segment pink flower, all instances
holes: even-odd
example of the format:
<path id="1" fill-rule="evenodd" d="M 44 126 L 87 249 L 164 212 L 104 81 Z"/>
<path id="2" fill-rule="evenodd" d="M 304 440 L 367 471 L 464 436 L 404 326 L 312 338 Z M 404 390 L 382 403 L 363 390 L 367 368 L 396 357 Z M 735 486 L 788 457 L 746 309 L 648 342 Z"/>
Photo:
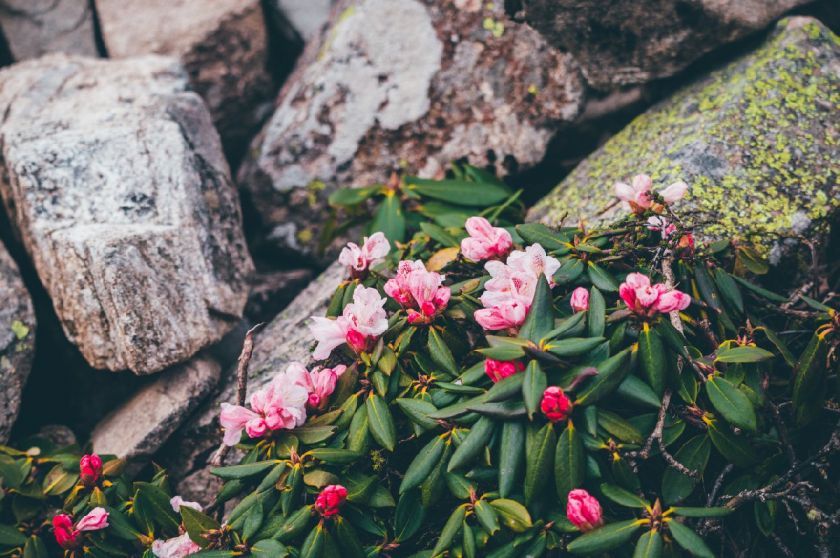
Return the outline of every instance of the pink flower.
<path id="1" fill-rule="evenodd" d="M 648 218 L 646 226 L 651 230 L 660 232 L 662 238 L 666 239 L 677 230 L 676 226 L 665 218 L 660 216 L 652 216 Z"/>
<path id="2" fill-rule="evenodd" d="M 108 521 L 109 514 L 103 507 L 96 507 L 76 523 L 76 529 L 80 532 L 101 530 L 109 526 Z"/>
<path id="3" fill-rule="evenodd" d="M 408 322 L 413 324 L 420 323 L 429 323 L 446 308 L 451 295 L 450 289 L 442 285 L 444 278 L 440 273 L 427 271 L 422 262 L 418 260 L 413 262 L 405 260 L 400 262 L 396 278 L 388 280 L 384 286 L 384 291 L 402 306 L 408 309 Z"/>
<path id="4" fill-rule="evenodd" d="M 567 500 L 567 519 L 580 530 L 584 532 L 592 530 L 603 525 L 602 509 L 597 499 L 590 495 L 586 490 L 580 489 L 575 489 L 569 492 Z"/>
<path id="5" fill-rule="evenodd" d="M 382 232 L 376 232 L 370 237 L 365 237 L 361 249 L 357 244 L 350 242 L 341 252 L 338 259 L 341 264 L 349 267 L 353 275 L 360 275 L 367 271 L 371 266 L 382 261 L 387 255 L 390 250 L 390 245 L 387 239 Z"/>
<path id="6" fill-rule="evenodd" d="M 586 311 L 589 307 L 589 291 L 583 287 L 577 287 L 572 293 L 570 301 L 570 306 L 574 312 Z"/>
<path id="7" fill-rule="evenodd" d="M 103 467 L 102 459 L 96 453 L 83 455 L 80 461 L 80 479 L 83 485 L 87 487 L 94 486 L 102 475 Z"/>
<path id="8" fill-rule="evenodd" d="M 334 391 L 339 377 L 346 371 L 346 365 L 339 365 L 331 369 L 318 367 L 309 372 L 300 362 L 291 362 L 284 373 L 288 376 L 288 380 L 306 389 L 308 394 L 307 407 L 311 409 L 322 409 L 326 407 L 330 396 Z"/>
<path id="9" fill-rule="evenodd" d="M 403 260 L 399 262 L 396 276 L 386 282 L 383 288 L 386 294 L 392 298 L 405 308 L 410 308 L 415 306 L 415 302 L 411 293 L 410 284 L 410 277 L 415 271 L 420 272 L 426 272 L 425 266 L 421 260 L 412 261 L 408 260 Z"/>
<path id="10" fill-rule="evenodd" d="M 485 372 L 490 379 L 495 383 L 496 383 L 507 377 L 511 376 L 517 373 L 524 371 L 525 366 L 522 362 L 516 361 L 502 361 L 489 358 L 485 360 L 484 365 Z"/>
<path id="11" fill-rule="evenodd" d="M 347 491 L 345 487 L 341 485 L 329 485 L 324 488 L 315 500 L 314 508 L 324 517 L 329 517 L 337 514 L 341 505 L 346 499 L 347 495 Z"/>
<path id="12" fill-rule="evenodd" d="M 76 548 L 82 543 L 82 532 L 100 530 L 108 527 L 108 513 L 103 507 L 96 507 L 87 514 L 74 525 L 73 525 L 71 516 L 64 514 L 59 514 L 53 517 L 52 524 L 56 541 L 58 545 L 65 549 L 72 549 Z"/>
<path id="13" fill-rule="evenodd" d="M 523 324 L 526 318 L 528 310 L 528 306 L 515 300 L 500 301 L 498 305 L 483 309 L 476 310 L 474 313 L 474 319 L 483 329 L 492 331 L 517 329 Z"/>
<path id="14" fill-rule="evenodd" d="M 645 174 L 634 176 L 630 185 L 622 182 L 618 182 L 614 185 L 614 189 L 616 197 L 625 203 L 626 207 L 635 213 L 642 213 L 652 205 L 652 201 L 650 193 L 652 182 L 651 178 Z"/>
<path id="15" fill-rule="evenodd" d="M 658 312 L 667 313 L 676 310 L 683 310 L 688 307 L 691 302 L 690 296 L 680 291 L 672 289 L 661 283 L 652 285 L 648 277 L 639 273 L 630 273 L 619 287 L 619 295 L 629 309 L 638 315 L 650 318 Z"/>
<path id="16" fill-rule="evenodd" d="M 388 326 L 387 316 L 383 307 L 386 301 L 375 288 L 368 288 L 359 285 L 355 290 L 353 296 L 353 301 L 344 308 L 343 314 L 334 320 L 323 317 L 313 317 L 310 326 L 310 330 L 318 342 L 313 357 L 317 360 L 326 359 L 337 346 L 347 343 L 356 353 L 370 350 L 379 336 L 387 330 Z"/>
<path id="17" fill-rule="evenodd" d="M 544 392 L 540 407 L 544 415 L 552 422 L 559 422 L 567 419 L 571 412 L 573 404 L 561 388 L 557 386 L 549 386 Z"/>
<path id="18" fill-rule="evenodd" d="M 165 540 L 155 540 L 152 545 L 152 552 L 158 558 L 182 558 L 197 553 L 202 548 L 191 540 L 187 532 L 179 536 Z"/>
<path id="19" fill-rule="evenodd" d="M 503 228 L 495 227 L 485 218 L 475 216 L 467 219 L 465 226 L 469 236 L 461 241 L 461 251 L 464 257 L 477 262 L 487 259 L 501 258 L 507 255 L 513 247 L 513 242 L 510 233 Z"/>
<path id="20" fill-rule="evenodd" d="M 203 507 L 199 503 L 185 500 L 178 494 L 170 499 L 170 504 L 172 508 L 176 513 L 180 513 L 181 508 L 184 507 L 190 508 L 200 512 L 203 511 Z"/>
<path id="21" fill-rule="evenodd" d="M 669 205 L 678 201 L 684 197 L 688 190 L 688 185 L 682 181 L 678 181 L 659 191 L 658 193 L 663 199 L 665 203 Z"/>
<path id="22" fill-rule="evenodd" d="M 251 409 L 226 403 L 221 404 L 220 424 L 225 428 L 224 443 L 229 446 L 234 446 L 239 442 L 242 430 L 245 430 L 250 438 L 258 438 L 270 431 L 294 428 L 303 424 L 306 418 L 305 406 L 308 400 L 308 394 L 305 388 L 287 381 L 284 375 L 279 374 L 269 384 L 252 394 L 250 399 Z"/>

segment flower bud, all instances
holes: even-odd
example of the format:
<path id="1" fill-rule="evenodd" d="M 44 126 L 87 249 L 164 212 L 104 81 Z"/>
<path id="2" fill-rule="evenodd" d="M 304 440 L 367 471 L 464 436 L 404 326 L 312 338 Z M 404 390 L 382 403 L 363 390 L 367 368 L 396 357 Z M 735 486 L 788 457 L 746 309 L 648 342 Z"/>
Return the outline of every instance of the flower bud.
<path id="1" fill-rule="evenodd" d="M 602 509 L 597 499 L 589 494 L 586 490 L 580 489 L 575 489 L 569 492 L 567 502 L 567 519 L 580 530 L 584 532 L 594 529 L 603 525 Z"/>
<path id="2" fill-rule="evenodd" d="M 544 415 L 552 422 L 559 422 L 567 419 L 571 412 L 572 408 L 572 403 L 561 388 L 557 386 L 549 386 L 544 392 L 540 407 Z"/>
<path id="3" fill-rule="evenodd" d="M 347 491 L 345 487 L 341 485 L 329 485 L 323 489 L 316 499 L 314 507 L 323 517 L 329 517 L 337 514 L 341 505 L 346 499 L 347 495 Z"/>
<path id="4" fill-rule="evenodd" d="M 589 291 L 583 287 L 577 287 L 572 293 L 570 301 L 571 308 L 575 312 L 586 311 L 589 307 Z"/>
<path id="5" fill-rule="evenodd" d="M 54 534 L 57 544 L 64 549 L 71 549 L 76 548 L 79 544 L 79 537 L 80 533 L 74 528 L 71 517 L 66 514 L 59 514 L 53 517 L 52 522 Z"/>
<path id="6" fill-rule="evenodd" d="M 80 460 L 80 478 L 83 485 L 89 487 L 94 486 L 102 475 L 103 465 L 102 459 L 95 452 L 94 454 L 84 455 Z"/>
<path id="7" fill-rule="evenodd" d="M 525 369 L 525 365 L 518 361 L 502 361 L 489 358 L 485 360 L 484 366 L 485 372 L 490 379 L 495 383 L 496 383 L 507 377 L 523 371 Z"/>

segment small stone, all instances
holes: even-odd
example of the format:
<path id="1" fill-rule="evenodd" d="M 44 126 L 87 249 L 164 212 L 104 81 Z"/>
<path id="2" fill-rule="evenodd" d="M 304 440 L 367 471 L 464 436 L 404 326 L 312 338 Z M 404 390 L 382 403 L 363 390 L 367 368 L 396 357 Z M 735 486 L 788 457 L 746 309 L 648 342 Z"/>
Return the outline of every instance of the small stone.
<path id="1" fill-rule="evenodd" d="M 61 52 L 96 57 L 98 54 L 95 42 L 92 3 L 88 0 L 4 0 L 0 9 L 0 26 L 14 61 L 19 61 L 36 58 L 48 53 Z"/>
<path id="2" fill-rule="evenodd" d="M 45 439 L 52 443 L 57 448 L 61 448 L 77 444 L 77 439 L 74 432 L 68 426 L 59 424 L 49 424 L 41 427 L 36 435 L 37 437 Z"/>

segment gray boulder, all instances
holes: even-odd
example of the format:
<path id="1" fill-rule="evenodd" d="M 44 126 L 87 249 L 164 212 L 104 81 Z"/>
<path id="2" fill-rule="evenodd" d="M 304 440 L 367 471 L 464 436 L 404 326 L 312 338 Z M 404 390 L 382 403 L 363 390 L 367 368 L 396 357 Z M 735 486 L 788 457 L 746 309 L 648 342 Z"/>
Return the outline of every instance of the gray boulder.
<path id="1" fill-rule="evenodd" d="M 197 94 L 186 91 L 187 77 L 175 59 L 153 56 L 121 61 L 105 61 L 59 55 L 51 55 L 0 71 L 0 108 L 5 114 L 0 129 L 3 178 L 0 191 L 10 217 L 50 297 L 65 332 L 93 367 L 151 373 L 188 359 L 201 348 L 220 339 L 240 318 L 247 298 L 247 277 L 253 267 L 242 234 L 237 194 L 207 109 Z"/>
<path id="2" fill-rule="evenodd" d="M 95 39 L 92 2 L 88 0 L 4 0 L 0 6 L 0 27 L 8 45 L 12 59 L 18 61 L 32 59 L 51 52 L 60 52 L 90 56 L 98 56 Z"/>

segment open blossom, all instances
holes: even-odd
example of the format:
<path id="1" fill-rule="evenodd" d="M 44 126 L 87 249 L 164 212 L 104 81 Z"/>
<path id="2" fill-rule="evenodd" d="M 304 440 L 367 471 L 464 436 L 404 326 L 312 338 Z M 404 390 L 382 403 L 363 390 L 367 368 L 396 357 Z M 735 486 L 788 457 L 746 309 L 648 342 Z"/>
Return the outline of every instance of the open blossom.
<path id="1" fill-rule="evenodd" d="M 315 500 L 314 508 L 324 517 L 329 517 L 337 514 L 341 505 L 347 499 L 347 491 L 345 487 L 341 485 L 329 485 L 324 488 Z"/>
<path id="2" fill-rule="evenodd" d="M 279 374 L 269 384 L 252 394 L 250 399 L 251 409 L 237 405 L 222 403 L 221 407 L 220 422 L 225 431 L 223 440 L 225 445 L 234 446 L 239 442 L 242 430 L 245 430 L 250 438 L 260 437 L 271 431 L 282 429 L 291 429 L 304 424 L 306 417 L 306 404 L 309 396 L 306 389 L 288 380 L 285 375 Z"/>
<path id="3" fill-rule="evenodd" d="M 540 407 L 544 415 L 552 422 L 560 422 L 567 419 L 572 409 L 572 402 L 561 388 L 557 386 L 549 386 L 544 392 Z"/>
<path id="4" fill-rule="evenodd" d="M 580 530 L 584 532 L 594 529 L 603 525 L 602 509 L 597 499 L 589 494 L 586 490 L 580 489 L 575 489 L 569 492 L 567 500 L 567 519 Z"/>
<path id="5" fill-rule="evenodd" d="M 678 181 L 663 189 L 658 192 L 666 204 L 672 204 L 684 197 L 688 190 L 688 184 L 682 181 Z"/>
<path id="6" fill-rule="evenodd" d="M 385 235 L 381 232 L 377 232 L 369 237 L 365 237 L 361 247 L 352 242 L 348 243 L 346 247 L 342 249 L 338 259 L 341 264 L 350 268 L 352 274 L 357 275 L 363 274 L 366 271 L 373 265 L 382 261 L 387 255 L 390 250 L 390 245 Z"/>
<path id="7" fill-rule="evenodd" d="M 524 371 L 525 365 L 519 361 L 503 361 L 487 358 L 484 363 L 484 370 L 488 377 L 495 383 L 496 383 L 507 377 L 511 376 L 517 373 Z"/>
<path id="8" fill-rule="evenodd" d="M 507 255 L 513 247 L 513 242 L 510 233 L 503 228 L 495 227 L 485 218 L 475 216 L 467 219 L 465 227 L 469 236 L 461 241 L 461 253 L 467 258 L 476 262 L 489 259 L 501 258 Z"/>
<path id="9" fill-rule="evenodd" d="M 334 392 L 338 379 L 346 370 L 346 365 L 339 365 L 333 368 L 327 368 L 317 367 L 309 371 L 300 362 L 291 362 L 285 372 L 290 381 L 306 389 L 308 394 L 307 407 L 311 409 L 323 409 L 327 405 L 330 395 Z"/>
<path id="10" fill-rule="evenodd" d="M 195 510 L 200 512 L 204 510 L 200 503 L 184 500 L 180 495 L 176 495 L 170 499 L 170 504 L 172 508 L 176 513 L 180 513 L 181 507 L 187 507 Z"/>
<path id="11" fill-rule="evenodd" d="M 570 306 L 574 312 L 579 312 L 588 310 L 589 306 L 589 291 L 583 287 L 577 287 L 572 293 L 570 301 Z"/>
<path id="12" fill-rule="evenodd" d="M 683 310 L 689 306 L 691 302 L 690 296 L 675 289 L 670 289 L 662 283 L 652 285 L 648 277 L 639 273 L 630 273 L 619 287 L 619 295 L 629 309 L 640 316 L 650 317 L 658 313 L 668 313 L 675 310 Z"/>
<path id="13" fill-rule="evenodd" d="M 84 454 L 80 460 L 80 479 L 83 485 L 87 487 L 90 487 L 95 485 L 101 476 L 103 471 L 103 463 L 101 457 L 94 453 L 95 454 Z"/>
<path id="14" fill-rule="evenodd" d="M 387 330 L 388 326 L 387 316 L 383 307 L 386 301 L 375 288 L 368 288 L 359 285 L 355 290 L 353 296 L 353 302 L 345 306 L 342 315 L 335 319 L 331 319 L 323 317 L 313 317 L 309 327 L 318 342 L 313 357 L 317 360 L 326 359 L 336 347 L 345 343 L 357 353 L 370 350 L 379 336 Z"/>
<path id="15" fill-rule="evenodd" d="M 620 182 L 615 183 L 614 187 L 614 191 L 617 198 L 625 203 L 626 207 L 635 213 L 642 213 L 652 205 L 652 199 L 650 193 L 652 186 L 652 179 L 647 175 L 642 174 L 633 177 L 631 184 Z"/>
<path id="16" fill-rule="evenodd" d="M 156 558 L 183 558 L 200 551 L 202 548 L 191 540 L 187 532 L 179 536 L 165 540 L 155 540 L 152 545 L 152 551 Z"/>
<path id="17" fill-rule="evenodd" d="M 427 271 L 422 261 L 411 261 L 405 260 L 400 262 L 396 276 L 385 283 L 384 291 L 402 306 L 408 310 L 408 323 L 429 323 L 432 319 L 446 308 L 451 295 L 450 288 L 442 285 L 444 276 L 436 272 Z"/>
<path id="18" fill-rule="evenodd" d="M 74 525 L 71 516 L 64 514 L 59 514 L 53 517 L 52 524 L 56 541 L 58 545 L 65 549 L 72 549 L 76 548 L 82 543 L 82 532 L 100 530 L 108 527 L 108 513 L 103 507 L 96 507 L 87 514 Z"/>
<path id="19" fill-rule="evenodd" d="M 484 329 L 490 331 L 495 331 L 513 329 L 519 328 L 524 322 L 526 318 L 529 306 L 514 300 L 501 301 L 496 305 L 489 308 L 479 309 L 474 312 L 474 317 L 477 323 Z"/>

